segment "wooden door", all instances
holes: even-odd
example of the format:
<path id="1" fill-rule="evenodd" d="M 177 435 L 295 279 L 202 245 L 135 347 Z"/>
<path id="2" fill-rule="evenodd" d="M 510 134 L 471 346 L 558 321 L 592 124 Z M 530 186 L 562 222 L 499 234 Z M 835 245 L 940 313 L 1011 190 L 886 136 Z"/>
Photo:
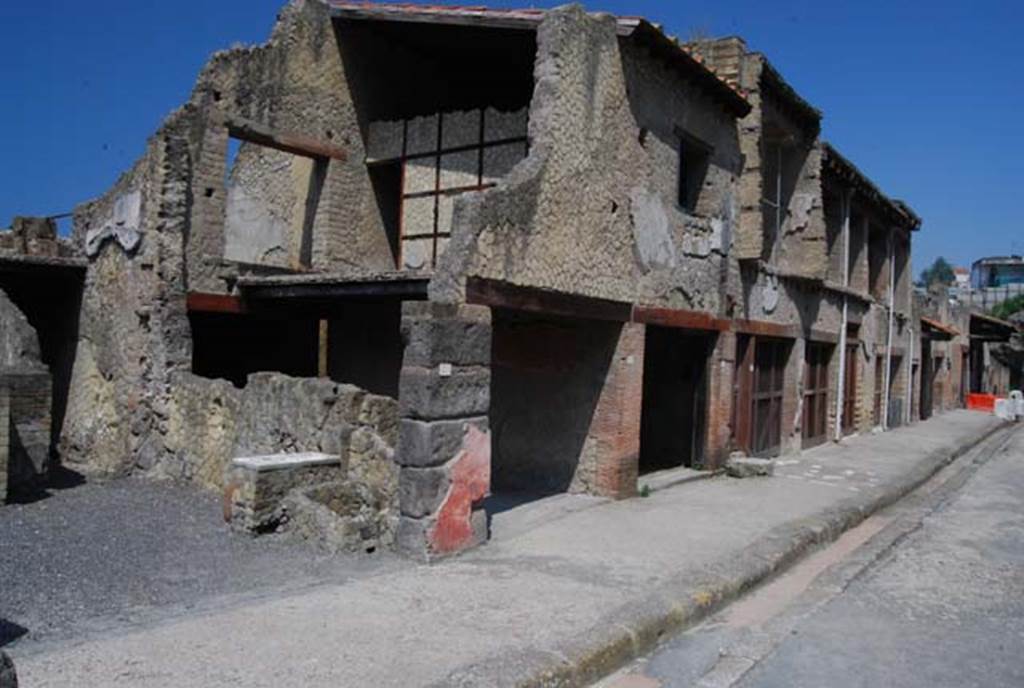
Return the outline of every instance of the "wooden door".
<path id="1" fill-rule="evenodd" d="M 751 414 L 752 430 L 751 453 L 755 456 L 776 456 L 781 448 L 782 413 L 785 368 L 788 349 L 788 345 L 784 341 L 758 338 L 755 342 L 752 403 Z"/>
<path id="2" fill-rule="evenodd" d="M 805 353 L 802 436 L 804 448 L 820 445 L 827 439 L 828 397 L 828 368 L 833 348 L 827 344 L 807 342 Z"/>

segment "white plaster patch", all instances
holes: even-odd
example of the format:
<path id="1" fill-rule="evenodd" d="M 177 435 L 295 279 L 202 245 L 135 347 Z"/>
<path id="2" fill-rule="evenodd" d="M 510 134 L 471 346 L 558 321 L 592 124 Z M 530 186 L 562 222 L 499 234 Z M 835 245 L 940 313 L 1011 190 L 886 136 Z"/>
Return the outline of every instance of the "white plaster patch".
<path id="1" fill-rule="evenodd" d="M 663 204 L 659 196 L 640 187 L 636 187 L 630 193 L 630 211 L 633 228 L 635 255 L 644 274 L 656 269 L 670 269 L 676 267 L 678 263 L 675 246 L 669 228 L 669 220 Z"/>
<path id="2" fill-rule="evenodd" d="M 141 241 L 139 230 L 141 218 L 141 192 L 134 191 L 119 196 L 114 203 L 111 216 L 98 227 L 88 230 L 86 234 L 85 243 L 86 252 L 89 257 L 96 257 L 106 240 L 114 240 L 125 252 L 130 253 L 135 251 Z"/>
<path id="3" fill-rule="evenodd" d="M 763 290 L 763 309 L 766 314 L 773 313 L 779 305 L 780 297 L 780 292 L 777 278 L 773 275 L 768 275 Z"/>

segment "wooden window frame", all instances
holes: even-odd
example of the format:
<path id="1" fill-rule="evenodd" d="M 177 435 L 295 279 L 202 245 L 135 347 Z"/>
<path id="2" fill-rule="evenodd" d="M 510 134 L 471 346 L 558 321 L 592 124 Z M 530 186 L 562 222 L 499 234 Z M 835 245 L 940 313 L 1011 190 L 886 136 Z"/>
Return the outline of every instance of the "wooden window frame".
<path id="1" fill-rule="evenodd" d="M 524 157 L 529 156 L 529 136 L 509 137 L 488 141 L 486 137 L 486 108 L 479 108 L 479 134 L 473 143 L 447 147 L 443 145 L 445 115 L 451 113 L 437 112 L 437 149 L 424 153 L 408 154 L 405 149 L 408 132 L 408 119 L 403 124 L 403 151 L 397 159 L 377 160 L 366 163 L 371 166 L 399 163 L 401 170 L 401 185 L 398 213 L 398 228 L 396 265 L 399 270 L 404 270 L 404 246 L 406 240 L 432 239 L 430 269 L 436 268 L 439 252 L 438 247 L 440 240 L 451 238 L 450 228 L 440 228 L 439 222 L 441 198 L 486 190 L 497 186 L 494 182 L 484 182 L 484 162 L 486 150 L 519 144 L 524 146 Z M 459 187 L 443 188 L 441 182 L 444 156 L 468 152 L 477 152 L 476 183 Z M 432 231 L 425 233 L 408 234 L 404 225 L 404 207 L 407 200 L 418 198 L 434 198 Z M 410 161 L 433 161 L 434 188 L 423 191 L 405 193 L 404 184 L 407 166 Z"/>

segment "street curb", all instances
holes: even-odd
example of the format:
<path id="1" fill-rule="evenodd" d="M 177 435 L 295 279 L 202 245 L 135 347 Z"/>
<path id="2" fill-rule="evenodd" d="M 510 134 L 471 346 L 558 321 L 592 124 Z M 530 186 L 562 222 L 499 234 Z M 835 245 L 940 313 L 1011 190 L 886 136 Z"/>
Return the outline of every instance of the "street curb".
<path id="1" fill-rule="evenodd" d="M 506 657 L 497 663 L 462 667 L 434 686 L 487 686 L 517 688 L 572 688 L 586 686 L 624 666 L 630 661 L 654 649 L 662 638 L 695 625 L 753 588 L 788 569 L 815 549 L 833 542 L 841 535 L 878 511 L 893 504 L 917 489 L 950 463 L 1010 425 L 1002 422 L 966 440 L 933 451 L 910 466 L 906 472 L 876 490 L 845 499 L 814 516 L 791 521 L 775 528 L 741 552 L 709 565 L 702 575 L 670 582 L 606 615 L 589 631 L 565 642 L 550 652 Z"/>

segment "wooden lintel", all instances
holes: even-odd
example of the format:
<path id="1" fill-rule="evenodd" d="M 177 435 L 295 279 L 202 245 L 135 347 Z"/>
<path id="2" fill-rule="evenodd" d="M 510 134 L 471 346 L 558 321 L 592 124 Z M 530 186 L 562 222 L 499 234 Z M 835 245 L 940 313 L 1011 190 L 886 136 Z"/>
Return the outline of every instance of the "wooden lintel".
<path id="1" fill-rule="evenodd" d="M 732 322 L 732 329 L 736 332 L 758 336 L 791 339 L 795 339 L 800 336 L 800 332 L 797 326 L 793 325 L 783 325 L 769 322 L 752 320 L 737 319 Z"/>
<path id="2" fill-rule="evenodd" d="M 549 291 L 528 287 L 523 287 L 488 279 L 478 278 L 469 278 L 466 291 L 467 302 L 472 304 L 559 316 L 619 322 L 629 322 L 632 317 L 632 307 L 630 303 Z"/>
<path id="3" fill-rule="evenodd" d="M 728 330 L 729 324 L 727 320 L 719 319 L 708 313 L 678 309 L 674 309 L 639 306 L 633 306 L 632 321 L 648 325 L 686 329 L 694 329 L 720 332 Z"/>
<path id="4" fill-rule="evenodd" d="M 403 280 L 363 281 L 315 283 L 277 284 L 272 283 L 264 284 L 242 283 L 241 287 L 252 303 L 276 300 L 292 302 L 343 299 L 382 299 L 423 300 L 427 299 L 428 280 L 423 278 L 412 278 Z"/>
<path id="5" fill-rule="evenodd" d="M 347 151 L 335 145 L 300 134 L 278 131 L 264 124 L 243 118 L 214 111 L 211 118 L 225 126 L 232 137 L 298 156 L 345 161 L 348 156 Z"/>
<path id="6" fill-rule="evenodd" d="M 240 297 L 231 295 L 190 292 L 187 296 L 187 311 L 192 312 L 220 313 L 229 314 L 240 314 L 248 312 L 245 302 Z"/>

